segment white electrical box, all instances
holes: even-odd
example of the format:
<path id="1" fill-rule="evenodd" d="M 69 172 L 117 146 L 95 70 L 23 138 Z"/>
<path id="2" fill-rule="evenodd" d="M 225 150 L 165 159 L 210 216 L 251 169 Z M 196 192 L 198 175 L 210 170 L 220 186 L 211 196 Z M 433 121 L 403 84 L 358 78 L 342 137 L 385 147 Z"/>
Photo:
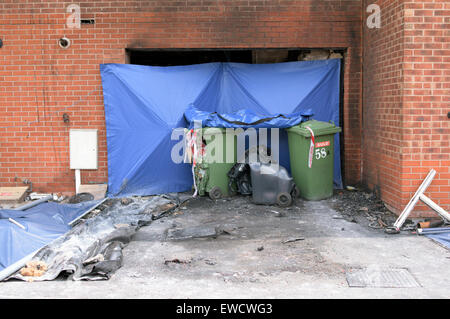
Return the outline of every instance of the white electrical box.
<path id="1" fill-rule="evenodd" d="M 69 135 L 70 133 L 70 169 L 98 169 L 98 148 L 97 133 L 97 129 L 71 129 Z"/>

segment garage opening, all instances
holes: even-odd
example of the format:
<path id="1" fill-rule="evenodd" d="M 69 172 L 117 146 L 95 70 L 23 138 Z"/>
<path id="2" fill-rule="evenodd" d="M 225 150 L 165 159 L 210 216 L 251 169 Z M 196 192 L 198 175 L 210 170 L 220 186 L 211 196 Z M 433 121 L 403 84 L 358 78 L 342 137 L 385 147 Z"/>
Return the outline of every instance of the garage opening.
<path id="1" fill-rule="evenodd" d="M 154 66 L 176 66 L 218 62 L 227 62 L 257 64 L 279 63 L 286 62 L 303 61 L 322 60 L 339 58 L 341 59 L 339 125 L 342 129 L 340 136 L 341 141 L 344 141 L 343 100 L 343 93 L 344 88 L 343 84 L 345 66 L 344 68 L 346 49 L 342 48 L 303 48 L 253 49 L 168 49 L 126 48 L 127 63 L 132 64 Z M 345 161 L 341 160 L 342 181 L 345 186 Z M 344 142 L 340 143 L 340 151 L 341 159 L 344 159 Z"/>
<path id="2" fill-rule="evenodd" d="M 346 50 L 329 48 L 321 49 L 142 49 L 126 48 L 128 63 L 133 64 L 155 66 L 169 66 L 186 65 L 216 62 L 228 62 L 258 64 L 316 60 L 323 60 L 333 58 L 342 58 Z"/>

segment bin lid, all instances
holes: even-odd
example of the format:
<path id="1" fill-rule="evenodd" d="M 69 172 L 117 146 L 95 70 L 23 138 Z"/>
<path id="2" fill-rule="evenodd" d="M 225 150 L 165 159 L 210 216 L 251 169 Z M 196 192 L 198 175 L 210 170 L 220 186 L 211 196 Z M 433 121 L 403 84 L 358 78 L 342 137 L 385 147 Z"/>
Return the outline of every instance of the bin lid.
<path id="1" fill-rule="evenodd" d="M 329 135 L 341 132 L 341 128 L 332 123 L 314 120 L 308 120 L 310 121 L 303 122 L 298 125 L 286 129 L 288 132 L 297 134 L 306 137 L 310 137 L 311 135 L 310 131 L 305 127 L 310 127 L 314 133 L 315 136 Z"/>

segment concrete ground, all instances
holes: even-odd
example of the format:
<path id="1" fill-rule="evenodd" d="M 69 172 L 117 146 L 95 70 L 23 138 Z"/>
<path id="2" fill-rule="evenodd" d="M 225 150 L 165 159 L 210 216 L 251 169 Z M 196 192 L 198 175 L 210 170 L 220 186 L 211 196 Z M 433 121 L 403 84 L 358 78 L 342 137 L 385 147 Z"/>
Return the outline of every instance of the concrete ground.
<path id="1" fill-rule="evenodd" d="M 450 251 L 442 247 L 425 237 L 404 233 L 396 235 L 387 235 L 383 231 L 369 228 L 363 223 L 356 223 L 338 218 L 339 214 L 332 208 L 337 198 L 315 202 L 298 200 L 293 207 L 283 209 L 276 206 L 253 205 L 247 197 L 234 197 L 233 199 L 213 201 L 208 198 L 192 199 L 171 215 L 163 218 L 140 230 L 132 241 L 124 250 L 124 264 L 108 281 L 78 282 L 63 280 L 30 283 L 18 281 L 0 282 L 0 298 L 253 298 L 448 298 L 450 294 Z M 418 288 L 361 288 L 349 287 L 345 275 L 346 271 L 355 268 L 364 268 L 379 270 L 395 268 L 407 268 L 419 284 Z M 205 238 L 185 238 L 190 236 L 205 236 Z M 207 237 L 216 232 L 216 237 Z"/>

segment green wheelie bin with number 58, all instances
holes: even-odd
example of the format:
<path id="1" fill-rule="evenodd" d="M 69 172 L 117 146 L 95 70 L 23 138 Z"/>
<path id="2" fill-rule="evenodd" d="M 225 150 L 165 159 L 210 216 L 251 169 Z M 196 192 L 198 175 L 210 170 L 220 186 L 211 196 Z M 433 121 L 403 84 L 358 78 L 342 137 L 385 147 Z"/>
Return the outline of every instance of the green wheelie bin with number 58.
<path id="1" fill-rule="evenodd" d="M 314 120 L 309 120 L 287 129 L 291 171 L 295 183 L 302 198 L 308 200 L 319 200 L 328 198 L 333 195 L 334 144 L 334 134 L 342 131 L 341 128 L 332 123 L 325 122 Z"/>

